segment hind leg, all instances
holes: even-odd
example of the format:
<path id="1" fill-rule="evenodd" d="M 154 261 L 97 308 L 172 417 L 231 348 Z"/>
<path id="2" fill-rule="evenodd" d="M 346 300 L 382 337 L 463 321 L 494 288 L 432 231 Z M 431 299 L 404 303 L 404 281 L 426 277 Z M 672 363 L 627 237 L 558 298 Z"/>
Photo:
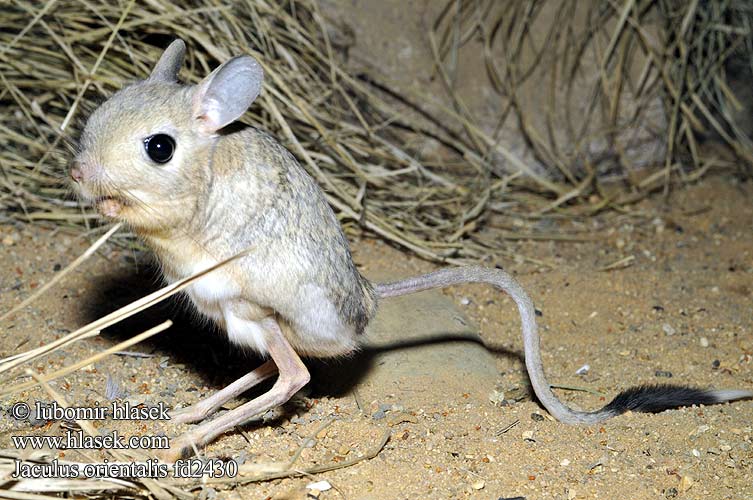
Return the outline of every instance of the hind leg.
<path id="1" fill-rule="evenodd" d="M 311 379 L 308 371 L 298 355 L 284 336 L 275 317 L 268 317 L 260 321 L 235 321 L 233 328 L 247 328 L 251 331 L 263 330 L 267 350 L 279 372 L 279 377 L 271 389 L 260 396 L 210 421 L 203 423 L 172 441 L 171 448 L 160 455 L 165 461 L 173 461 L 192 454 L 194 448 L 201 448 L 223 433 L 246 422 L 255 416 L 285 403 Z M 240 335 L 244 332 L 233 332 Z"/>
<path id="2" fill-rule="evenodd" d="M 191 406 L 171 412 L 170 416 L 175 424 L 200 422 L 210 415 L 217 411 L 223 404 L 257 385 L 277 373 L 277 367 L 272 360 L 269 360 L 251 372 L 235 381 L 226 387 L 219 391 Z"/>

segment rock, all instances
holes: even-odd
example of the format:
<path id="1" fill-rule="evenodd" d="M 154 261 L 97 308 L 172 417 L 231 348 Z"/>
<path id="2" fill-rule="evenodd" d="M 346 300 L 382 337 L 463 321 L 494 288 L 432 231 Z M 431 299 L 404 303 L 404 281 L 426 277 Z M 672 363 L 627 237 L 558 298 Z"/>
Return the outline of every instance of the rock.
<path id="1" fill-rule="evenodd" d="M 323 481 L 314 482 L 307 485 L 306 488 L 312 490 L 317 490 L 318 492 L 322 492 L 327 491 L 332 488 L 331 484 L 327 481 L 325 480 L 321 480 Z"/>
<path id="2" fill-rule="evenodd" d="M 372 414 L 372 418 L 375 420 L 380 420 L 384 418 L 385 418 L 386 414 L 385 410 L 384 410 L 380 408 L 380 409 L 375 412 Z"/>
<path id="3" fill-rule="evenodd" d="M 690 476 L 686 475 L 683 475 L 680 479 L 679 487 L 678 488 L 681 493 L 687 491 L 691 489 L 694 483 L 694 479 Z"/>
<path id="4" fill-rule="evenodd" d="M 489 394 L 488 398 L 491 403 L 496 406 L 502 406 L 505 400 L 505 394 L 500 388 L 496 388 Z"/>
<path id="5" fill-rule="evenodd" d="M 362 351 L 353 358 L 328 365 L 324 370 L 337 372 L 317 378 L 336 384 L 349 376 L 356 376 L 353 382 L 361 401 L 383 401 L 388 397 L 400 402 L 409 411 L 429 405 L 444 405 L 449 400 L 459 401 L 466 395 L 486 404 L 499 379 L 494 358 L 484 346 L 475 328 L 467 318 L 457 309 L 452 301 L 437 291 L 428 291 L 406 296 L 384 299 L 380 305 L 380 311 L 368 329 Z M 437 384 L 441 385 L 443 398 L 435 401 L 426 399 L 432 393 L 426 389 Z M 372 418 L 384 418 L 384 412 L 377 412 Z"/>
<path id="6" fill-rule="evenodd" d="M 387 419 L 387 424 L 391 427 L 404 423 L 419 423 L 416 417 L 406 412 L 398 412 L 396 413 L 391 413 Z"/>

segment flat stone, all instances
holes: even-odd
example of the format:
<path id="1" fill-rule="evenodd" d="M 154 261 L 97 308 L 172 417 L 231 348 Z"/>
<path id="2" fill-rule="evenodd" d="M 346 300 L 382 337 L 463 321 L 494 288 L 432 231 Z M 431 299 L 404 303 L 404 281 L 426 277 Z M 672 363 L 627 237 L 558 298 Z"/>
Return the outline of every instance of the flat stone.
<path id="1" fill-rule="evenodd" d="M 495 361 L 491 353 L 485 348 L 476 328 L 450 300 L 438 291 L 426 291 L 414 294 L 381 300 L 379 312 L 366 332 L 362 351 L 353 358 L 327 363 L 326 374 L 318 373 L 314 380 L 324 375 L 335 385 L 352 375 L 352 387 L 363 404 L 393 402 L 412 410 L 422 407 L 446 404 L 446 399 L 462 399 L 464 394 L 475 399 L 486 401 L 498 378 Z M 437 384 L 441 387 L 442 400 L 436 400 Z"/>

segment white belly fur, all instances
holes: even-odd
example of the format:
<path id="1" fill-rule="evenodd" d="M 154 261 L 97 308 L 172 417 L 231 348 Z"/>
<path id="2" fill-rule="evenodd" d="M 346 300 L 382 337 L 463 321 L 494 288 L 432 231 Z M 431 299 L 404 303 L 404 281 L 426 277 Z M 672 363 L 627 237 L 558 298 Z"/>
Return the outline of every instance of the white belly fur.
<path id="1" fill-rule="evenodd" d="M 343 323 L 334 305 L 330 300 L 325 290 L 313 284 L 307 284 L 294 292 L 294 296 L 286 297 L 288 303 L 286 309 L 291 318 L 291 322 L 283 322 L 283 331 L 295 350 L 301 355 L 330 356 L 338 356 L 352 352 L 356 345 L 355 333 L 351 327 Z M 255 317 L 262 308 L 252 302 L 251 297 L 244 297 L 242 289 L 237 283 L 224 269 L 220 268 L 198 279 L 185 290 L 199 312 L 218 323 L 226 329 L 230 341 L 237 345 L 250 348 L 262 354 L 267 353 L 264 329 L 254 319 L 239 315 L 236 305 L 240 302 L 247 304 L 248 308 L 254 310 Z M 204 270 L 216 264 L 216 260 L 204 259 L 182 270 L 185 277 Z M 267 285 L 275 286 L 271 283 L 258 283 L 262 286 Z"/>
<path id="2" fill-rule="evenodd" d="M 220 268 L 200 278 L 188 287 L 188 292 L 195 301 L 206 303 L 216 303 L 223 302 L 238 296 L 240 292 L 238 285 Z M 217 263 L 206 260 L 197 263 L 188 274 L 194 274 L 203 271 Z"/>
<path id="3" fill-rule="evenodd" d="M 259 353 L 265 354 L 267 351 L 266 334 L 264 329 L 259 322 L 243 319 L 232 313 L 232 308 L 225 309 L 225 320 L 226 328 L 229 340 L 234 343 L 245 347 L 249 347 Z"/>
<path id="4" fill-rule="evenodd" d="M 199 312 L 214 320 L 224 323 L 224 305 L 240 295 L 240 287 L 220 268 L 200 278 L 189 286 L 186 290 L 188 295 Z M 204 260 L 190 267 L 192 268 L 185 274 L 191 275 L 204 270 L 217 263 L 208 260 Z"/>

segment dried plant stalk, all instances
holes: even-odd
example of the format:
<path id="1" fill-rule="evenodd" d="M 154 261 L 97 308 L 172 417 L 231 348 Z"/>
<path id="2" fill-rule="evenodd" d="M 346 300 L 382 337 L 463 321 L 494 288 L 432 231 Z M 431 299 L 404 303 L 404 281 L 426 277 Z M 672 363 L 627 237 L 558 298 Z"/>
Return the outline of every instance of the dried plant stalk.
<path id="1" fill-rule="evenodd" d="M 599 2 L 578 2 L 571 0 L 512 0 L 503 4 L 490 0 L 448 0 L 430 35 L 439 42 L 434 57 L 444 79 L 462 50 L 477 50 L 473 43 L 482 45 L 490 84 L 513 113 L 503 115 L 493 141 L 509 145 L 521 131 L 524 139 L 517 144 L 528 152 L 529 169 L 543 173 L 549 185 L 529 173 L 527 177 L 556 198 L 539 209 L 538 214 L 574 205 L 601 191 L 598 185 L 606 179 L 622 179 L 632 192 L 669 187 L 671 181 L 694 179 L 714 165 L 731 165 L 717 157 L 717 150 L 700 150 L 699 145 L 711 138 L 722 140 L 750 168 L 753 164 L 753 123 L 748 115 L 753 97 L 747 88 L 753 71 L 753 9 L 743 0 L 712 2 L 668 0 L 630 0 Z M 499 158 L 507 171 L 521 171 L 518 166 Z M 609 200 L 602 208 L 618 204 L 621 200 Z M 737 98 L 746 94 L 748 109 Z M 464 113 L 458 102 L 456 112 Z"/>
<path id="2" fill-rule="evenodd" d="M 263 96 L 244 117 L 246 122 L 266 129 L 285 142 L 322 186 L 348 232 L 357 233 L 365 229 L 428 258 L 457 263 L 480 257 L 479 251 L 465 249 L 462 243 L 474 229 L 468 222 L 485 214 L 477 205 L 488 181 L 488 170 L 480 160 L 470 164 L 462 158 L 483 158 L 473 145 L 446 129 L 437 133 L 447 160 L 426 157 L 415 144 L 425 137 L 426 123 L 412 120 L 389 103 L 382 91 L 344 71 L 340 57 L 347 40 L 325 23 L 313 0 L 234 2 L 227 0 L 193 0 L 177 3 L 164 0 L 144 0 L 125 2 L 59 0 L 42 4 L 21 0 L 3 8 L 0 18 L 0 109 L 5 119 L 0 128 L 6 147 L 0 153 L 0 209 L 7 219 L 30 222 L 46 220 L 56 223 L 85 226 L 98 220 L 98 215 L 66 194 L 63 177 L 84 117 L 104 98 L 133 79 L 145 77 L 161 51 L 173 37 L 181 37 L 189 44 L 188 61 L 180 77 L 193 83 L 233 54 L 252 53 L 264 65 L 266 80 Z"/>
<path id="3" fill-rule="evenodd" d="M 62 178 L 83 119 L 97 103 L 127 82 L 144 76 L 172 36 L 184 37 L 190 48 L 183 78 L 193 82 L 233 54 L 252 53 L 263 63 L 267 78 L 263 96 L 244 118 L 280 137 L 321 185 L 350 235 L 366 230 L 427 258 L 453 263 L 505 255 L 504 250 L 475 236 L 485 218 L 499 206 L 533 218 L 550 212 L 587 214 L 633 201 L 644 193 L 732 163 L 709 154 L 701 145 L 710 136 L 718 137 L 749 165 L 753 163 L 750 132 L 741 118 L 746 112 L 729 74 L 753 74 L 738 61 L 749 61 L 753 52 L 753 13 L 745 1 L 615 0 L 595 3 L 570 0 L 448 0 L 428 35 L 437 71 L 449 95 L 448 104 L 433 102 L 434 116 L 421 105 L 433 96 L 395 93 L 382 82 L 348 74 L 340 57 L 350 43 L 346 32 L 323 20 L 314 0 L 233 2 L 229 0 L 143 0 L 124 2 L 57 0 L 42 3 L 20 0 L 4 7 L 0 16 L 0 131 L 5 146 L 0 152 L 0 213 L 5 219 L 89 227 L 99 216 L 67 195 Z M 479 40 L 491 86 L 503 102 L 497 128 L 483 128 L 454 89 L 456 64 L 465 50 Z M 582 202 L 605 191 L 599 185 L 614 178 L 624 181 L 628 193 L 606 199 L 595 207 Z M 396 101 L 422 113 L 406 113 Z M 428 136 L 438 147 L 425 149 Z"/>

